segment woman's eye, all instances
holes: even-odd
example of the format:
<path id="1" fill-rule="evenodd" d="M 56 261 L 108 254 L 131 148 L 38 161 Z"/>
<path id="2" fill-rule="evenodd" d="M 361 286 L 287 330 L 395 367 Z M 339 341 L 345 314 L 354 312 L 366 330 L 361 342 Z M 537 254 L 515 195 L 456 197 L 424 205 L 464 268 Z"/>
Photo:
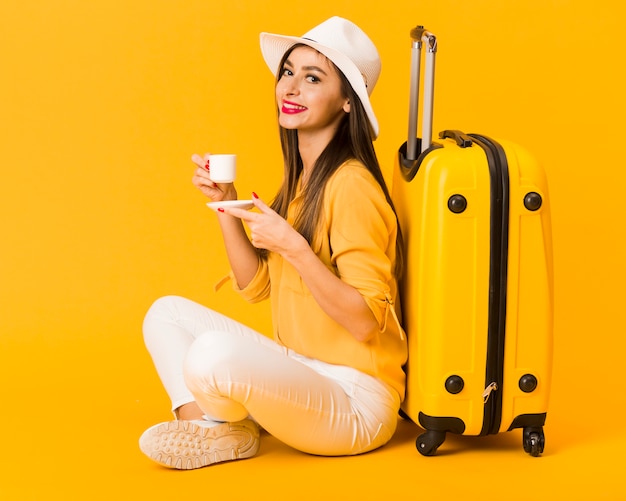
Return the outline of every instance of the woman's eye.
<path id="1" fill-rule="evenodd" d="M 286 68 L 285 67 L 282 71 L 281 76 L 292 76 L 293 74 L 294 73 L 290 70 Z"/>
<path id="2" fill-rule="evenodd" d="M 320 79 L 314 75 L 308 75 L 307 78 L 308 81 L 312 83 L 316 83 L 320 81 Z"/>

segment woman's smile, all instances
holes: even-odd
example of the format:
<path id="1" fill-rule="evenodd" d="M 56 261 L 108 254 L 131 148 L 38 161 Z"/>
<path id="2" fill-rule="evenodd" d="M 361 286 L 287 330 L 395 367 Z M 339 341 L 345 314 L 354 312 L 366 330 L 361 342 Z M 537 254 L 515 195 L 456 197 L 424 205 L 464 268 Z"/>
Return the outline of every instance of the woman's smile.
<path id="1" fill-rule="evenodd" d="M 281 112 L 287 114 L 297 114 L 307 110 L 307 108 L 306 107 L 290 101 L 284 100 L 282 104 Z"/>

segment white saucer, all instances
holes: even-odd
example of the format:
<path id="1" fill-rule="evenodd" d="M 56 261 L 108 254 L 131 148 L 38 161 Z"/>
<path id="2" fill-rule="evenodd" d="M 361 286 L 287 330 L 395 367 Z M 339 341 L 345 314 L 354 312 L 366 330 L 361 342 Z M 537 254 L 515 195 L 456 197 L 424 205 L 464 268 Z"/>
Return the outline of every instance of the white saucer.
<path id="1" fill-rule="evenodd" d="M 232 208 L 249 209 L 255 206 L 251 200 L 231 200 L 227 201 L 210 202 L 206 204 L 206 205 L 213 210 L 216 211 L 220 208 Z"/>

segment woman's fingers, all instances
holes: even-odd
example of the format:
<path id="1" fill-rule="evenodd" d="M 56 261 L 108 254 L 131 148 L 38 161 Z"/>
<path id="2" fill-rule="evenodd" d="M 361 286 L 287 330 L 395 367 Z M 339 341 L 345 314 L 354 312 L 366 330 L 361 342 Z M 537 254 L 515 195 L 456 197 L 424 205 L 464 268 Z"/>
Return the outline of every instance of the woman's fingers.
<path id="1" fill-rule="evenodd" d="M 208 171 L 208 167 L 207 169 L 210 154 L 205 152 L 204 156 L 202 156 L 198 154 L 193 154 L 191 157 L 192 162 L 200 168 L 204 170 L 204 171 Z"/>
<path id="2" fill-rule="evenodd" d="M 192 162 L 198 166 L 199 167 L 204 168 L 205 164 L 206 166 L 206 161 L 201 156 L 197 154 L 193 154 L 191 158 Z"/>

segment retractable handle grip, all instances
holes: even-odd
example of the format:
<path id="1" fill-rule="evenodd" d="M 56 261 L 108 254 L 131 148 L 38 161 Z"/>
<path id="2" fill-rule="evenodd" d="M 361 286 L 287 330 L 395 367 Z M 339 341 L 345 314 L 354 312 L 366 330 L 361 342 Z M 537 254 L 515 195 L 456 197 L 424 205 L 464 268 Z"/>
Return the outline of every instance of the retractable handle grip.
<path id="1" fill-rule="evenodd" d="M 407 150 L 407 160 L 414 160 L 431 145 L 432 139 L 433 110 L 434 106 L 434 80 L 435 56 L 437 49 L 437 38 L 423 27 L 419 25 L 411 30 L 410 35 L 412 40 L 411 63 L 410 99 L 409 108 L 409 120 Z M 417 130 L 418 126 L 421 55 L 423 43 L 426 47 L 424 82 L 424 94 L 422 120 L 422 136 L 421 145 L 418 152 Z"/>

